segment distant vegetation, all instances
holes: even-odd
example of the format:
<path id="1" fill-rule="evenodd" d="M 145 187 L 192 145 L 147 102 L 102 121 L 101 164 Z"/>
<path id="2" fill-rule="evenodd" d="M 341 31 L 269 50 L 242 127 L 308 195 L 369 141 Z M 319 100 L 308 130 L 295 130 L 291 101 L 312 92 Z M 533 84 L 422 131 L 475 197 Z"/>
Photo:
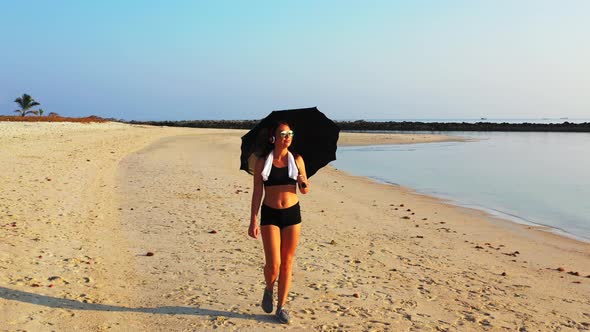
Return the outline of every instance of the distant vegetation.
<path id="1" fill-rule="evenodd" d="M 22 116 L 0 116 L 0 122 L 4 121 L 19 122 L 68 122 L 85 123 L 106 122 L 113 121 L 109 119 L 104 119 L 96 116 L 82 117 L 81 118 L 65 117 L 60 116 L 55 112 L 53 116 L 51 113 L 47 116 L 37 116 L 33 117 L 29 116 L 26 117 Z"/>
<path id="2" fill-rule="evenodd" d="M 16 98 L 14 102 L 19 105 L 20 109 L 13 111 L 19 114 L 18 116 L 0 116 L 0 121 L 25 122 L 75 122 L 82 123 L 101 122 L 116 121 L 113 119 L 104 119 L 96 116 L 82 117 L 80 118 L 64 117 L 55 112 L 50 112 L 47 116 L 43 116 L 45 112 L 41 107 L 37 110 L 32 109 L 33 107 L 41 105 L 29 95 L 25 93 L 20 97 Z M 36 117 L 27 117 L 28 114 L 40 115 Z"/>
<path id="3" fill-rule="evenodd" d="M 456 122 L 447 122 L 443 123 L 435 122 L 411 122 L 405 121 L 397 122 L 393 121 L 383 122 L 375 122 L 360 120 L 356 121 L 334 121 L 342 130 L 351 131 L 426 131 L 430 132 L 447 131 L 515 131 L 546 132 L 590 132 L 590 123 L 573 123 L 567 122 L 552 124 L 522 123 L 500 123 L 480 122 L 476 123 Z M 192 121 L 133 121 L 127 122 L 133 124 L 141 124 L 159 126 L 205 128 L 248 129 L 253 128 L 260 120 L 194 120 Z"/>
<path id="4" fill-rule="evenodd" d="M 16 98 L 14 102 L 18 104 L 19 105 L 21 109 L 13 111 L 17 113 L 18 113 L 23 117 L 29 114 L 35 114 L 35 115 L 39 114 L 39 111 L 35 110 L 31 110 L 32 107 L 40 105 L 40 103 L 36 102 L 31 96 L 25 93 L 20 97 Z"/>

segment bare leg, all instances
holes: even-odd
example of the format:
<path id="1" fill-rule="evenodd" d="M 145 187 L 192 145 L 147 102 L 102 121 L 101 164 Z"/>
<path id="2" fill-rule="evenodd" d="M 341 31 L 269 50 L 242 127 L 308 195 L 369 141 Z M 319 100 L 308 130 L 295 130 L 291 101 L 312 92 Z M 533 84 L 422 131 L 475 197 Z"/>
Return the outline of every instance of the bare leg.
<path id="1" fill-rule="evenodd" d="M 280 231 L 280 270 L 278 288 L 278 308 L 282 308 L 286 301 L 291 282 L 293 261 L 299 239 L 301 227 L 301 223 L 296 225 L 290 226 L 285 228 Z"/>
<path id="2" fill-rule="evenodd" d="M 265 256 L 265 261 L 264 274 L 266 285 L 266 289 L 272 292 L 274 284 L 279 274 L 279 268 L 281 264 L 280 250 L 281 244 L 281 233 L 278 226 L 270 225 L 261 226 L 261 232 Z"/>

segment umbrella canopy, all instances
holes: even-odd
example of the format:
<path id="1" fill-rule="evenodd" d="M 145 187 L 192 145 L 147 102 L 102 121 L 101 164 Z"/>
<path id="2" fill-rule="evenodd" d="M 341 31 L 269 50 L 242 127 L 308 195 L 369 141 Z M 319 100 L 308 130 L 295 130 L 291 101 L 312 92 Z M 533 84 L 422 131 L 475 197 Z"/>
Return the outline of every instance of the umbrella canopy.
<path id="1" fill-rule="evenodd" d="M 273 146 L 269 143 L 269 139 L 272 135 L 271 131 L 279 120 L 287 122 L 295 133 L 290 147 L 290 151 L 300 154 L 304 160 L 306 172 L 308 178 L 315 174 L 321 167 L 336 159 L 337 142 L 339 135 L 340 128 L 315 107 L 311 108 L 273 111 L 246 134 L 242 137 L 241 154 L 240 160 L 241 164 L 240 169 L 252 174 L 257 158 L 265 157 L 271 151 Z"/>

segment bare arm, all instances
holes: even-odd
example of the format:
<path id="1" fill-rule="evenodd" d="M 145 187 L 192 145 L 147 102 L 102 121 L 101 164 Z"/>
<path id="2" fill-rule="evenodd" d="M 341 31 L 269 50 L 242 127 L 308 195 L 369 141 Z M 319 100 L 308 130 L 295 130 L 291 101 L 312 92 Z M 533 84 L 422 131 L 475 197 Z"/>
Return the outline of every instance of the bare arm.
<path id="1" fill-rule="evenodd" d="M 299 190 L 302 194 L 307 194 L 310 190 L 310 184 L 307 178 L 307 176 L 303 159 L 300 155 L 298 155 L 295 160 L 299 170 L 298 184 Z"/>
<path id="2" fill-rule="evenodd" d="M 263 193 L 263 182 L 261 174 L 264 164 L 264 159 L 258 159 L 255 165 L 253 177 L 253 187 L 251 207 L 251 213 L 250 224 L 248 232 L 249 235 L 257 240 L 259 230 L 257 220 L 258 211 L 259 211 L 262 199 Z"/>

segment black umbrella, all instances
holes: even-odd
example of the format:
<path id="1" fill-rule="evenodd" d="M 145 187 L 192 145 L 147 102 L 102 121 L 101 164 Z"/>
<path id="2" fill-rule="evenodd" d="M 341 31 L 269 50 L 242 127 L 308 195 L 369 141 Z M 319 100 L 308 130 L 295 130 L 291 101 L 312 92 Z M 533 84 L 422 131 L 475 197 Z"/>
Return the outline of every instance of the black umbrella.
<path id="1" fill-rule="evenodd" d="M 272 149 L 269 139 L 271 135 L 271 131 L 278 121 L 286 121 L 295 133 L 289 150 L 301 155 L 305 163 L 306 173 L 308 178 L 315 174 L 322 167 L 336 159 L 337 142 L 339 135 L 340 128 L 315 107 L 311 108 L 274 111 L 262 120 L 242 138 L 241 153 L 240 159 L 241 163 L 240 169 L 253 174 L 256 158 L 265 158 Z"/>

